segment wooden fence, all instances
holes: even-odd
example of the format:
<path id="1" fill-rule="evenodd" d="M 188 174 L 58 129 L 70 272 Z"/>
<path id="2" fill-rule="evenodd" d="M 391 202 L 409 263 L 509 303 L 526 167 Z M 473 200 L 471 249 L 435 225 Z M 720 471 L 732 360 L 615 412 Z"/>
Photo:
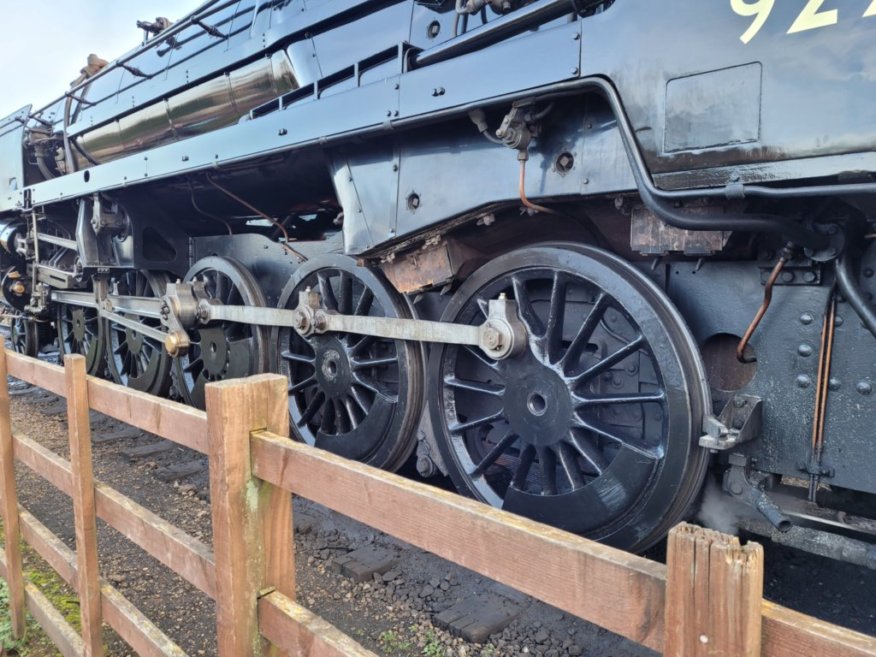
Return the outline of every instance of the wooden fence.
<path id="1" fill-rule="evenodd" d="M 876 657 L 876 639 L 801 614 L 762 600 L 763 552 L 756 543 L 741 547 L 735 538 L 684 524 L 671 532 L 666 566 L 288 440 L 287 380 L 274 374 L 207 385 L 207 413 L 86 376 L 83 357 L 67 356 L 64 368 L 8 352 L 0 346 L 0 496 L 6 537 L 0 572 L 10 586 L 10 615 L 16 637 L 24 631 L 26 606 L 66 657 L 102 655 L 101 625 L 107 622 L 140 656 L 181 656 L 186 654 L 98 574 L 96 517 L 104 521 L 216 601 L 218 656 L 255 657 L 271 654 L 310 657 L 373 655 L 350 638 L 295 602 L 291 493 L 311 500 L 665 654 L 675 656 Z M 213 550 L 92 477 L 89 408 L 208 455 L 213 529 Z M 71 460 L 67 462 L 27 437 L 11 432 L 7 374 L 67 397 Z M 76 551 L 71 550 L 17 503 L 13 460 L 21 462 L 74 499 Z M 20 537 L 29 544 L 80 594 L 82 634 L 75 632 L 22 572 Z"/>

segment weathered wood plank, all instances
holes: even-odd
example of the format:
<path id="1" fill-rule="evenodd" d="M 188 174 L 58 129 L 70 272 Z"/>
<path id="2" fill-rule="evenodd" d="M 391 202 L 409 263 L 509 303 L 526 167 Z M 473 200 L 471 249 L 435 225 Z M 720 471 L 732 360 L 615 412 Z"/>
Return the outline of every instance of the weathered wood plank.
<path id="1" fill-rule="evenodd" d="M 141 612 L 116 589 L 101 579 L 102 607 L 104 619 L 141 657 L 186 657 L 186 653 L 164 634 Z M 76 555 L 60 539 L 28 512 L 21 509 L 22 533 L 25 539 L 60 576 L 69 585 L 75 588 L 77 583 Z"/>
<path id="2" fill-rule="evenodd" d="M 844 628 L 786 608 L 765 600 L 762 605 L 763 619 L 763 631 L 762 654 L 766 657 L 876 657 L 876 638 Z"/>
<path id="3" fill-rule="evenodd" d="M 94 410 L 141 429 L 203 453 L 207 452 L 206 427 L 206 415 L 203 411 L 138 391 L 127 389 L 93 377 L 88 377 L 88 392 L 91 406 Z M 61 396 L 66 396 L 63 368 L 6 350 L 9 374 Z"/>
<path id="4" fill-rule="evenodd" d="M 25 588 L 28 609 L 32 615 L 64 657 L 81 657 L 86 654 L 82 639 L 64 618 L 63 616 L 39 590 L 36 586 L 27 581 Z"/>
<path id="5" fill-rule="evenodd" d="M 24 581 L 20 543 L 20 529 L 18 511 L 18 502 L 14 466 L 14 452 L 12 432 L 5 340 L 0 336 L 0 497 L 0 506 L 5 534 L 5 542 L 4 549 L 7 566 L 8 603 L 12 637 L 20 640 L 24 635 L 26 626 Z"/>
<path id="6" fill-rule="evenodd" d="M 668 545 L 664 652 L 675 657 L 708 657 L 714 655 L 732 655 L 736 657 L 758 657 L 761 653 L 761 618 L 763 575 L 763 549 L 754 542 L 741 547 L 737 537 L 681 523 L 670 532 Z"/>
<path id="7" fill-rule="evenodd" d="M 67 395 L 67 417 L 71 460 L 72 488 L 71 495 L 73 503 L 79 601 L 84 653 L 86 657 L 103 657 L 102 617 L 94 483 L 91 444 L 91 435 L 85 357 L 78 354 L 64 357 Z"/>
<path id="8" fill-rule="evenodd" d="M 215 599 L 215 566 L 212 552 L 207 545 L 106 485 L 98 483 L 96 488 L 98 516 L 127 538 L 210 597 Z"/>
<path id="9" fill-rule="evenodd" d="M 293 541 L 289 495 L 268 484 L 255 482 L 252 472 L 250 454 L 250 435 L 252 430 L 286 424 L 286 379 L 277 375 L 260 375 L 243 381 L 234 380 L 211 384 L 205 388 L 210 444 L 210 483 L 216 575 L 218 657 L 252 657 L 257 653 L 259 638 L 257 607 L 259 591 L 267 585 L 287 588 L 292 580 L 290 551 Z"/>
<path id="10" fill-rule="evenodd" d="M 50 601 L 31 582 L 25 582 L 25 598 L 27 607 L 32 615 L 64 657 L 82 657 L 84 653 L 82 639 L 67 622 L 59 611 L 53 607 Z M 7 562 L 4 554 L 0 553 L 0 577 L 7 578 L 8 574 Z"/>
<path id="11" fill-rule="evenodd" d="M 95 491 L 97 515 L 112 527 L 210 597 L 215 597 L 215 567 L 211 551 L 208 546 L 169 523 L 154 513 L 100 482 L 95 481 Z M 33 440 L 22 436 L 14 436 L 15 457 L 46 479 L 61 491 L 69 495 L 72 487 L 70 464 L 63 459 Z"/>
<path id="12" fill-rule="evenodd" d="M 273 592 L 259 600 L 258 608 L 260 627 L 263 635 L 272 643 L 290 655 L 297 657 L 376 657 L 375 653 L 363 647 L 331 624 L 293 601 L 279 592 Z"/>
<path id="13" fill-rule="evenodd" d="M 289 491 L 315 501 L 366 524 L 510 586 L 656 650 L 662 647 L 665 566 L 455 495 L 405 479 L 268 433 L 257 433 L 251 442 L 254 474 Z M 537 578 L 526 564 L 539 563 Z"/>

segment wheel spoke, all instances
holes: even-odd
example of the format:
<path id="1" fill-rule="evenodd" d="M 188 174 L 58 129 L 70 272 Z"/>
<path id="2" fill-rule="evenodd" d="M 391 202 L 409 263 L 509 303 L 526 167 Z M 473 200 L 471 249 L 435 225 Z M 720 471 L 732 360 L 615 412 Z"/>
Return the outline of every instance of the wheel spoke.
<path id="1" fill-rule="evenodd" d="M 525 282 L 518 276 L 512 276 L 512 284 L 520 318 L 524 323 L 530 335 L 542 335 L 545 331 L 545 327 L 541 320 L 535 312 L 532 306 L 531 300 L 526 289 Z"/>
<path id="2" fill-rule="evenodd" d="M 608 370 L 643 347 L 646 343 L 644 336 L 640 334 L 634 339 L 613 353 L 607 356 L 583 372 L 574 377 L 574 383 L 579 384 L 585 382 L 602 373 Z"/>
<path id="3" fill-rule="evenodd" d="M 572 447 L 565 443 L 560 443 L 557 447 L 557 452 L 559 459 L 560 465 L 572 489 L 576 490 L 584 487 L 586 484 L 580 470 Z"/>
<path id="4" fill-rule="evenodd" d="M 520 459 L 510 485 L 520 490 L 525 490 L 525 486 L 528 475 L 535 458 L 535 448 L 531 445 L 527 445 L 521 454 Z"/>
<path id="5" fill-rule="evenodd" d="M 326 398 L 324 392 L 318 391 L 313 397 L 307 405 L 301 417 L 296 424 L 300 427 L 302 427 L 308 423 L 317 414 Z"/>
<path id="6" fill-rule="evenodd" d="M 608 306 L 608 298 L 604 292 L 600 292 L 593 304 L 590 311 L 584 320 L 576 335 L 571 342 L 562 359 L 561 364 L 564 370 L 577 361 L 587 344 Z"/>
<path id="7" fill-rule="evenodd" d="M 340 277 L 339 286 L 338 307 L 340 313 L 347 314 L 353 313 L 353 281 L 351 276 L 345 272 L 341 272 Z"/>
<path id="8" fill-rule="evenodd" d="M 364 360 L 359 360 L 351 359 L 351 365 L 354 370 L 379 367 L 384 367 L 397 364 L 397 360 L 396 356 L 391 356 L 387 357 L 383 357 Z"/>
<path id="9" fill-rule="evenodd" d="M 395 403 L 398 401 L 398 396 L 387 389 L 384 385 L 370 377 L 357 373 L 355 377 L 357 382 L 364 387 L 390 402 Z"/>
<path id="10" fill-rule="evenodd" d="M 637 439 L 621 435 L 615 432 L 608 426 L 595 420 L 583 419 L 579 416 L 576 417 L 575 426 L 607 439 L 613 442 L 629 449 L 640 455 L 652 460 L 656 460 L 662 457 L 662 448 L 658 446 L 647 446 L 643 444 Z"/>
<path id="11" fill-rule="evenodd" d="M 338 302 L 333 289 L 331 283 L 328 273 L 320 271 L 317 275 L 319 291 L 322 298 L 322 303 L 327 309 L 338 310 Z"/>
<path id="12" fill-rule="evenodd" d="M 357 303 L 354 313 L 355 315 L 362 316 L 368 315 L 373 304 L 374 299 L 374 295 L 372 291 L 366 287 L 365 287 Z"/>
<path id="13" fill-rule="evenodd" d="M 313 366 L 315 365 L 315 357 L 310 357 L 287 350 L 283 350 L 280 354 L 281 358 L 287 361 L 296 362 Z"/>
<path id="14" fill-rule="evenodd" d="M 463 433 L 468 430 L 502 419 L 504 416 L 502 409 L 492 414 L 464 422 L 455 424 L 449 427 L 450 433 Z"/>
<path id="15" fill-rule="evenodd" d="M 577 435 L 571 431 L 567 438 L 568 443 L 575 449 L 575 451 L 589 463 L 595 471 L 597 475 L 601 475 L 608 466 L 608 462 L 606 458 L 591 442 L 588 438 Z"/>
<path id="16" fill-rule="evenodd" d="M 344 404 L 351 428 L 354 432 L 358 427 L 358 422 L 356 418 L 351 398 L 349 396 L 344 399 Z"/>
<path id="17" fill-rule="evenodd" d="M 560 272 L 555 272 L 551 289 L 550 308 L 544 336 L 545 350 L 549 362 L 556 362 L 561 348 L 565 316 L 567 280 Z"/>
<path id="18" fill-rule="evenodd" d="M 588 407 L 608 405 L 638 403 L 658 403 L 665 400 L 665 395 L 663 391 L 653 393 L 634 393 L 601 395 L 586 397 L 576 397 L 574 405 L 576 409 Z"/>
<path id="19" fill-rule="evenodd" d="M 315 385 L 317 385 L 317 380 L 315 376 L 311 376 L 306 379 L 288 387 L 288 393 L 291 395 L 306 389 Z"/>
<path id="20" fill-rule="evenodd" d="M 499 372 L 497 362 L 491 359 L 477 347 L 470 345 L 461 345 L 462 350 L 466 352 L 473 357 L 484 366 L 494 371 Z"/>
<path id="21" fill-rule="evenodd" d="M 491 465 L 510 447 L 514 444 L 519 437 L 513 432 L 508 434 L 493 447 L 476 466 L 469 474 L 473 477 L 478 477 L 484 474 L 487 469 Z"/>
<path id="22" fill-rule="evenodd" d="M 484 382 L 466 380 L 453 377 L 446 377 L 444 381 L 447 386 L 458 389 L 495 396 L 501 396 L 505 390 L 505 386 Z"/>
<path id="23" fill-rule="evenodd" d="M 556 455 L 550 447 L 537 448 L 542 487 L 541 495 L 553 495 L 557 494 L 556 468 Z"/>

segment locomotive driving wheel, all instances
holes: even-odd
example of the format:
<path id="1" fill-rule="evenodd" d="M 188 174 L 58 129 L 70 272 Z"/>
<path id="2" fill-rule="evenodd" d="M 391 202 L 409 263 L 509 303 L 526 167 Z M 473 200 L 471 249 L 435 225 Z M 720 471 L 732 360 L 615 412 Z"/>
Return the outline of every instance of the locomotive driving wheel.
<path id="1" fill-rule="evenodd" d="M 86 372 L 91 375 L 99 375 L 104 369 L 106 343 L 97 309 L 72 305 L 63 303 L 57 304 L 56 327 L 61 358 L 66 354 L 80 354 L 86 357 Z"/>
<path id="2" fill-rule="evenodd" d="M 503 293 L 515 300 L 528 334 L 527 348 L 518 356 L 495 362 L 473 346 L 442 345 L 433 349 L 429 367 L 433 418 L 442 455 L 457 488 L 485 502 L 561 528 L 628 549 L 643 550 L 660 538 L 684 515 L 702 485 L 708 454 L 696 445 L 707 398 L 702 367 L 686 327 L 662 291 L 629 264 L 599 249 L 574 245 L 531 247 L 496 258 L 469 277 L 447 305 L 442 321 L 479 325 L 485 320 L 488 301 Z"/>
<path id="3" fill-rule="evenodd" d="M 289 411 L 292 431 L 300 440 L 343 456 L 389 470 L 399 469 L 415 447 L 415 431 L 422 403 L 422 357 L 418 346 L 411 342 L 344 333 L 316 335 L 304 339 L 288 326 L 275 330 L 278 371 L 289 378 Z M 380 274 L 356 265 L 355 259 L 340 255 L 325 255 L 311 260 L 298 269 L 281 296 L 280 308 L 295 308 L 299 292 L 309 288 L 319 292 L 324 308 L 349 315 L 400 318 L 410 318 L 405 302 L 385 281 Z"/>
<path id="4" fill-rule="evenodd" d="M 34 357 L 38 354 L 40 348 L 37 324 L 24 315 L 17 315 L 11 320 L 10 329 L 10 346 L 12 350 L 18 353 L 29 356 Z"/>
<path id="5" fill-rule="evenodd" d="M 187 403 L 200 408 L 205 407 L 205 385 L 210 382 L 249 376 L 266 371 L 268 333 L 263 327 L 228 321 L 220 321 L 188 330 L 191 342 L 187 353 L 175 359 L 174 376 L 178 391 Z M 265 306 L 265 298 L 255 278 L 243 265 L 230 258 L 211 256 L 197 261 L 186 275 L 185 282 L 203 281 L 207 296 L 228 305 Z"/>
<path id="6" fill-rule="evenodd" d="M 157 395 L 165 394 L 170 384 L 170 372 L 172 360 L 160 342 L 150 338 L 135 330 L 107 319 L 104 329 L 107 340 L 107 366 L 110 374 L 115 382 L 134 389 Z M 163 296 L 168 280 L 166 274 L 132 270 L 122 273 L 112 281 L 113 293 L 120 295 L 157 298 Z M 159 319 L 140 317 L 134 313 L 130 315 L 148 327 L 158 328 L 162 325 Z"/>

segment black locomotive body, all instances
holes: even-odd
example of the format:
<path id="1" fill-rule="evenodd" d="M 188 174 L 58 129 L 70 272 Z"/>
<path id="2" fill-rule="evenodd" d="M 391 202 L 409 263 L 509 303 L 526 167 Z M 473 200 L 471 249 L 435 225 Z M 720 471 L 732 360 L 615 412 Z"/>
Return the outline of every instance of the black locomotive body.
<path id="1" fill-rule="evenodd" d="M 745 525 L 817 549 L 874 567 L 876 341 L 874 217 L 876 127 L 869 120 L 874 102 L 876 1 L 730 0 L 715 2 L 608 0 L 211 0 L 173 25 L 157 20 L 141 46 L 104 66 L 98 59 L 58 101 L 35 112 L 29 106 L 0 122 L 0 215 L 4 296 L 17 349 L 33 353 L 56 336 L 62 351 L 86 354 L 90 372 L 156 394 L 169 394 L 202 406 L 207 382 L 272 370 L 288 375 L 290 420 L 296 438 L 379 467 L 398 468 L 415 454 L 421 474 L 448 473 L 459 489 L 488 503 L 626 548 L 644 549 L 694 509 L 708 475 L 721 482 L 725 495 L 760 512 Z"/>

